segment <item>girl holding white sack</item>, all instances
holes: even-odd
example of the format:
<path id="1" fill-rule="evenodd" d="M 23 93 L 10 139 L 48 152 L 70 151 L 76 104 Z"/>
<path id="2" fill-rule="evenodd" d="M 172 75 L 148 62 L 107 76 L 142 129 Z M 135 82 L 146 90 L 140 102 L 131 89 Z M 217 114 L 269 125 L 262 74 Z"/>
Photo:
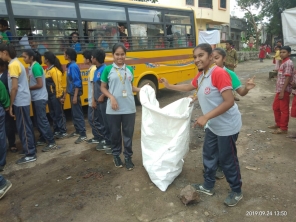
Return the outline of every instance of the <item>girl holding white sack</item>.
<path id="1" fill-rule="evenodd" d="M 192 184 L 197 191 L 210 195 L 214 195 L 215 176 L 217 168 L 217 162 L 219 161 L 231 189 L 230 193 L 227 197 L 224 202 L 228 206 L 234 206 L 242 199 L 243 195 L 241 189 L 242 184 L 239 164 L 237 156 L 236 142 L 242 124 L 241 119 L 241 115 L 236 104 L 234 102 L 234 97 L 232 93 L 232 84 L 230 76 L 224 69 L 217 66 L 214 62 L 211 45 L 204 43 L 197 46 L 193 51 L 195 63 L 201 71 L 196 76 L 190 84 L 173 85 L 168 83 L 167 79 L 161 78 L 159 82 L 164 84 L 166 88 L 179 91 L 189 91 L 196 90 L 195 94 L 198 98 L 203 114 L 203 116 L 198 117 L 195 122 L 194 126 L 198 125 L 203 128 L 208 122 L 208 126 L 205 130 L 206 133 L 203 148 L 204 180 L 204 184 Z"/>

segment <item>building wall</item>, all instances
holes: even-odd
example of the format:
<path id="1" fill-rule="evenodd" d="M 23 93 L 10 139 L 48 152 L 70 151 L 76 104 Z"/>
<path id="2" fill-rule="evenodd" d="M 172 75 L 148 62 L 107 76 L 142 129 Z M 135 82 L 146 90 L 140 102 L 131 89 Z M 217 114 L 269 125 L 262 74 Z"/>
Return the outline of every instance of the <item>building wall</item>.
<path id="1" fill-rule="evenodd" d="M 226 10 L 224 9 L 220 9 L 219 6 L 220 0 L 212 0 L 213 9 L 209 8 L 198 7 L 198 1 L 200 0 L 194 0 L 194 6 L 188 5 L 186 5 L 186 0 L 158 0 L 159 5 L 160 4 L 174 6 L 187 7 L 185 6 L 190 7 L 194 9 L 196 14 L 196 19 L 206 20 L 205 22 L 216 24 L 222 24 L 229 23 L 230 21 L 230 0 L 226 0 Z"/>

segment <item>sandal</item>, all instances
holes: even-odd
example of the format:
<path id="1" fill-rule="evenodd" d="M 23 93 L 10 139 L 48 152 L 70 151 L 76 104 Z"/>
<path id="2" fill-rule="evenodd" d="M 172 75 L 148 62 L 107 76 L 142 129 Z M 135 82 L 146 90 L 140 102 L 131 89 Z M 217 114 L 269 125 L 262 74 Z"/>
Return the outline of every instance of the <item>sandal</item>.
<path id="1" fill-rule="evenodd" d="M 271 133 L 273 134 L 287 134 L 287 130 L 283 130 L 279 128 L 279 129 L 276 130 Z"/>
<path id="2" fill-rule="evenodd" d="M 276 125 L 271 125 L 273 126 L 268 126 L 269 129 L 278 129 L 280 127 Z"/>
<path id="3" fill-rule="evenodd" d="M 15 147 L 11 147 L 9 148 L 12 153 L 14 153 L 18 152 L 18 149 Z"/>

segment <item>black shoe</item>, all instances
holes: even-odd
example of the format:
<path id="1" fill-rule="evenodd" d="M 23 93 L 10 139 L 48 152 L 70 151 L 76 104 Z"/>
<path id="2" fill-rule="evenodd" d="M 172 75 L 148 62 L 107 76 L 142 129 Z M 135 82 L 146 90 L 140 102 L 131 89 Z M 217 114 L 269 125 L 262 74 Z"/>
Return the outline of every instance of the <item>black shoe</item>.
<path id="1" fill-rule="evenodd" d="M 127 170 L 133 170 L 134 169 L 134 165 L 130 157 L 126 158 L 125 159 L 125 163 Z"/>
<path id="2" fill-rule="evenodd" d="M 70 134 L 69 133 L 68 138 L 74 137 L 76 137 L 80 136 L 80 134 L 76 132 L 74 132 Z"/>
<path id="3" fill-rule="evenodd" d="M 60 133 L 54 137 L 57 139 L 62 139 L 68 136 L 68 134 L 66 133 Z"/>
<path id="4" fill-rule="evenodd" d="M 90 144 L 100 144 L 101 142 L 99 139 L 93 138 L 86 141 L 86 142 Z"/>
<path id="5" fill-rule="evenodd" d="M 22 164 L 31 162 L 36 161 L 37 158 L 35 154 L 34 156 L 25 156 L 20 159 L 16 161 L 16 164 Z"/>
<path id="6" fill-rule="evenodd" d="M 108 143 L 104 140 L 102 141 L 96 146 L 96 150 L 99 151 L 108 150 L 106 149 L 111 149 L 111 143 Z"/>
<path id="7" fill-rule="evenodd" d="M 55 139 L 60 133 L 61 132 L 54 132 L 53 135 Z"/>
<path id="8" fill-rule="evenodd" d="M 0 172 L 4 170 L 4 166 L 0 166 Z"/>
<path id="9" fill-rule="evenodd" d="M 53 144 L 49 144 L 41 150 L 43 151 L 41 152 L 48 152 L 54 149 L 57 149 L 57 146 L 54 142 Z"/>
<path id="10" fill-rule="evenodd" d="M 86 136 L 79 136 L 77 140 L 76 139 L 75 144 L 79 144 L 85 141 L 87 138 Z"/>
<path id="11" fill-rule="evenodd" d="M 42 140 L 38 140 L 36 143 L 36 146 L 45 146 L 46 144 L 46 142 Z"/>
<path id="12" fill-rule="evenodd" d="M 123 166 L 120 156 L 114 156 L 113 163 L 114 161 L 115 167 L 122 168 Z"/>

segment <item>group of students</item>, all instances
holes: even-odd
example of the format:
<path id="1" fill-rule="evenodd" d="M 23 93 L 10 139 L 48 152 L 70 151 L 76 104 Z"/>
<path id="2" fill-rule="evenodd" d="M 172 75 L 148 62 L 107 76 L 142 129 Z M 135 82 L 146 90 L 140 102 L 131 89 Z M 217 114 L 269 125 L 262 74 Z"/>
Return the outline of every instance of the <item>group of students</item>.
<path id="1" fill-rule="evenodd" d="M 0 59 L 8 63 L 8 72 L 7 76 L 8 90 L 0 80 L 0 158 L 3 171 L 6 157 L 6 139 L 5 116 L 9 115 L 16 118 L 16 126 L 23 148 L 21 153 L 22 157 L 15 163 L 20 164 L 36 161 L 36 146 L 47 145 L 41 150 L 45 152 L 58 148 L 54 140 L 66 137 L 78 137 L 75 142 L 77 144 L 87 140 L 84 118 L 80 98 L 83 92 L 81 75 L 79 67 L 76 63 L 77 53 L 72 47 L 65 50 L 64 56 L 67 61 L 67 88 L 65 93 L 62 87 L 62 82 L 63 69 L 57 57 L 51 52 L 45 52 L 43 62 L 48 68 L 44 71 L 41 65 L 41 57 L 38 52 L 31 50 L 24 50 L 22 55 L 25 63 L 29 64 L 29 72 L 27 77 L 26 69 L 16 57 L 16 52 L 13 46 L 0 44 Z M 112 50 L 114 60 L 113 64 L 106 66 L 104 62 L 106 53 L 101 49 L 83 52 L 85 63 L 89 65 L 89 83 L 88 97 L 89 103 L 88 118 L 94 137 L 86 142 L 98 144 L 96 150 L 104 150 L 108 154 L 113 154 L 113 161 L 116 167 L 124 167 L 120 156 L 122 152 L 122 144 L 124 148 L 125 165 L 128 170 L 132 170 L 134 166 L 132 159 L 133 152 L 132 147 L 132 139 L 134 130 L 136 109 L 133 93 L 141 90 L 133 85 L 134 73 L 133 68 L 125 64 L 126 48 L 122 43 L 116 43 Z M 72 116 L 75 131 L 69 135 L 66 132 L 66 123 L 63 111 L 63 105 L 67 93 L 70 97 Z M 30 104 L 32 100 L 34 117 L 40 135 L 39 139 L 35 142 L 33 127 L 30 117 Z M 11 183 L 0 175 L 0 199 L 10 189 Z M 53 122 L 53 130 L 51 130 L 46 114 L 46 106 L 47 102 Z"/>

